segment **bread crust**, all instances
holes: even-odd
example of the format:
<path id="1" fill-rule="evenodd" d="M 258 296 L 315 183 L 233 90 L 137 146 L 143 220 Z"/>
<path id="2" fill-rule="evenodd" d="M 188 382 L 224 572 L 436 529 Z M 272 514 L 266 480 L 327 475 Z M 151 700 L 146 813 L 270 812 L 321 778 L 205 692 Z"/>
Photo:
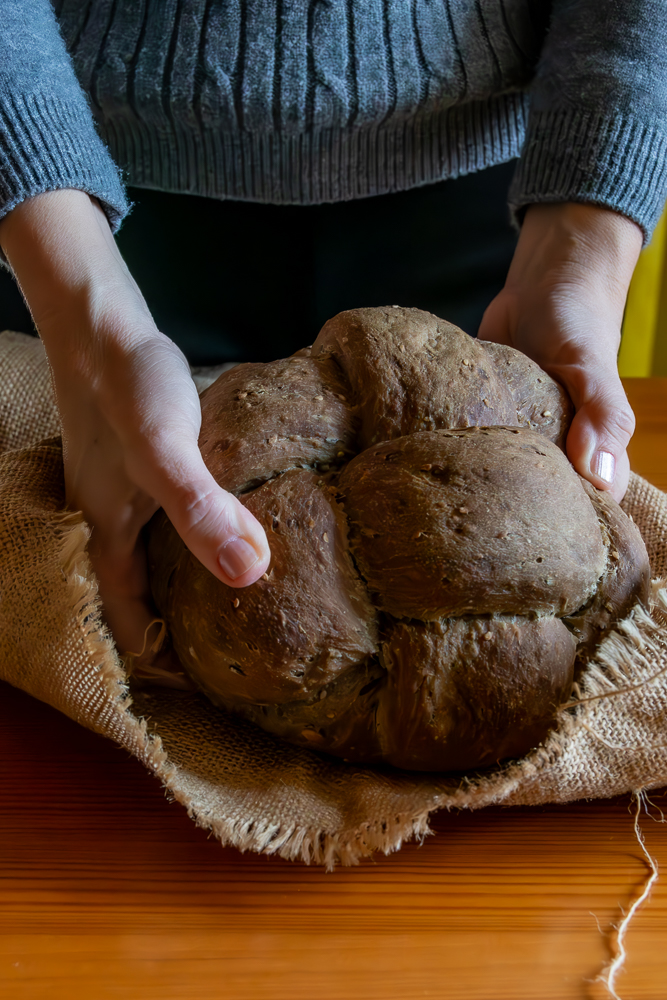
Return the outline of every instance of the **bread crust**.
<path id="1" fill-rule="evenodd" d="M 349 399 L 349 389 L 336 364 L 327 357 L 312 359 L 309 350 L 289 358 L 265 364 L 241 364 L 226 373 L 201 394 L 202 422 L 199 446 L 214 477 L 227 490 L 239 494 L 251 489 L 291 468 L 317 468 L 348 459 L 357 452 L 357 409 Z"/>
<path id="2" fill-rule="evenodd" d="M 588 602 L 606 565 L 606 553 L 594 509 L 562 452 L 548 440 L 530 430 L 500 427 L 474 428 L 457 431 L 420 432 L 369 448 L 346 465 L 338 483 L 351 528 L 352 547 L 359 569 L 379 608 L 394 615 L 427 620 L 470 613 L 541 614 L 564 616 Z"/>
<path id="3" fill-rule="evenodd" d="M 525 426 L 561 444 L 572 416 L 572 405 L 564 390 L 526 356 L 508 347 L 474 339 L 452 324 L 420 310 L 391 307 L 348 310 L 328 321 L 312 345 L 312 357 L 334 358 L 350 384 L 361 417 L 360 448 L 424 430 L 455 429 L 476 426 Z"/>
<path id="4" fill-rule="evenodd" d="M 348 549 L 346 517 L 317 473 L 293 468 L 245 496 L 244 501 L 266 530 L 271 550 L 271 562 L 265 578 L 242 590 L 223 586 L 187 549 L 182 549 L 162 612 L 170 623 L 171 639 L 178 657 L 214 702 L 229 706 L 307 700 L 353 666 L 362 663 L 377 649 L 377 612 L 354 568 Z M 155 578 L 162 555 L 151 545 L 151 576 Z"/>
<path id="5" fill-rule="evenodd" d="M 496 616 L 489 618 L 453 618 L 425 624 L 396 622 L 382 644 L 382 661 L 387 670 L 387 681 L 378 700 L 377 728 L 383 759 L 399 768 L 425 770 L 464 770 L 492 765 L 505 758 L 523 756 L 545 736 L 559 704 L 569 695 L 576 649 L 576 640 L 557 617 L 532 620 L 522 616 Z"/>
<path id="6" fill-rule="evenodd" d="M 272 560 L 266 577 L 242 591 L 224 586 L 190 554 L 161 512 L 149 529 L 149 564 L 154 598 L 183 666 L 211 700 L 291 742 L 356 761 L 419 770 L 470 770 L 525 753 L 545 738 L 571 688 L 576 664 L 583 666 L 606 631 L 648 595 L 648 558 L 640 535 L 614 501 L 577 477 L 562 451 L 573 408 L 559 385 L 513 348 L 474 341 L 451 324 L 417 310 L 390 308 L 350 310 L 327 322 L 312 348 L 271 364 L 238 365 L 203 393 L 200 445 L 205 462 L 221 486 L 236 493 L 267 530 Z"/>

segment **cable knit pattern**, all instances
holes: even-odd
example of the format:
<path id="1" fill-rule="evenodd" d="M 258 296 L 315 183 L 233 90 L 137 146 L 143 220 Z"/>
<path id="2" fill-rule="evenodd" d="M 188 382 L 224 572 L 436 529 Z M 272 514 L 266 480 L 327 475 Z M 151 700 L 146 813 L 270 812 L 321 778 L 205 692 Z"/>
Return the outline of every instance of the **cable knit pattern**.
<path id="1" fill-rule="evenodd" d="M 132 184 L 223 198 L 305 204 L 354 198 L 414 187 L 509 160 L 525 150 L 510 201 L 516 214 L 530 201 L 571 199 L 607 204 L 636 220 L 648 233 L 657 219 L 667 186 L 666 142 L 667 26 L 659 0 L 395 0 L 55 0 L 61 40 L 47 0 L 4 0 L 0 37 L 1 117 L 31 134 L 41 133 L 31 160 L 46 161 L 44 150 L 72 146 L 100 187 L 113 186 L 114 171 L 97 140 L 70 67 L 64 63 L 63 40 L 103 141 Z M 47 122 L 22 110 L 25 104 L 50 101 L 65 110 Z M 44 170 L 43 184 L 56 184 L 51 169 L 72 181 L 71 153 Z M 28 194 L 31 156 L 27 146 L 21 160 Z M 11 181 L 5 204 L 16 202 L 21 184 Z M 13 131 L 10 123 L 0 136 L 3 148 Z M 54 143 L 53 131 L 69 136 Z"/>

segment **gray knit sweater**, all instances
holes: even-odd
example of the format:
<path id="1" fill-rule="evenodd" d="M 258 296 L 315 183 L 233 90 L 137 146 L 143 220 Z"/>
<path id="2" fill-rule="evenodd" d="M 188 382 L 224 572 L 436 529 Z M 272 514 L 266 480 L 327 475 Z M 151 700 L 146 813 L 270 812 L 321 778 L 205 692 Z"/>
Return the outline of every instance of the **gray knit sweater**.
<path id="1" fill-rule="evenodd" d="M 74 186 L 99 197 L 115 227 L 128 209 L 115 161 L 130 184 L 215 197 L 302 204 L 341 200 L 400 190 L 477 170 L 521 156 L 509 201 L 515 214 L 532 202 L 575 200 L 606 205 L 637 221 L 649 235 L 667 193 L 667 17 L 664 0 L 381 0 L 55 0 L 0 0 L 0 217 L 26 197 L 51 189 Z"/>

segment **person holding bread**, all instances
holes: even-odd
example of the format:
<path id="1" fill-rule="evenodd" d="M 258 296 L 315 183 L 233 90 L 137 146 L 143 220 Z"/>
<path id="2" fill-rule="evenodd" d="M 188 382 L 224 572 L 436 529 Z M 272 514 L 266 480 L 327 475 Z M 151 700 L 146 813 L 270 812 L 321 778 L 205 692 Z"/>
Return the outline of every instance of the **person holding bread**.
<path id="1" fill-rule="evenodd" d="M 23 294 L 48 354 L 62 425 L 67 500 L 93 527 L 90 549 L 109 625 L 121 650 L 140 649 L 151 613 L 141 529 L 160 506 L 203 566 L 229 586 L 245 587 L 261 577 L 270 561 L 267 540 L 257 520 L 235 497 L 219 488 L 198 452 L 200 408 L 185 356 L 157 324 L 113 237 L 130 208 L 122 179 L 135 188 L 214 199 L 217 206 L 251 203 L 254 227 L 247 240 L 261 245 L 263 218 L 278 206 L 297 206 L 304 219 L 326 204 L 352 218 L 370 204 L 391 230 L 395 205 L 417 191 L 434 198 L 457 178 L 516 161 L 508 205 L 519 235 L 504 286 L 484 312 L 478 337 L 519 348 L 565 387 L 577 410 L 567 440 L 567 455 L 580 475 L 620 500 L 628 482 L 627 446 L 635 422 L 618 377 L 616 359 L 627 290 L 640 249 L 651 237 L 667 192 L 667 22 L 657 0 L 362 0 L 56 0 L 2 0 L 0 27 L 0 246 Z M 248 287 L 270 280 L 272 261 L 295 253 L 287 230 Z M 396 272 L 408 267 L 420 239 L 418 225 L 396 242 Z M 313 278 L 293 261 L 290 309 L 296 314 Z M 199 237 L 195 224 L 169 252 L 186 258 Z M 457 244 L 449 218 L 430 220 L 442 243 Z M 224 268 L 218 269 L 215 291 L 224 315 L 227 290 Z M 363 234 L 351 232 L 335 252 L 352 256 Z M 336 284 L 336 256 L 328 244 L 324 280 Z M 169 199 L 165 194 L 163 226 L 169 231 Z M 223 210 L 218 241 L 227 246 Z M 274 356 L 290 351 L 276 342 Z M 346 306 L 386 304 L 358 301 Z"/>

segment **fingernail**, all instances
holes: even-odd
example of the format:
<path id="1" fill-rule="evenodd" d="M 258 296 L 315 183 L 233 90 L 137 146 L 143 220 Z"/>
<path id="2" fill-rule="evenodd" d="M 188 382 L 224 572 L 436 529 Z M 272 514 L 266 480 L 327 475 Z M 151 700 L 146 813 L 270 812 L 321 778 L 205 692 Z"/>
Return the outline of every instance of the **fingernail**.
<path id="1" fill-rule="evenodd" d="M 254 566 L 259 557 L 256 551 L 244 538 L 234 537 L 225 543 L 218 556 L 219 565 L 229 578 L 234 580 L 240 577 Z"/>
<path id="2" fill-rule="evenodd" d="M 595 453 L 591 462 L 591 472 L 609 484 L 613 484 L 615 473 L 615 458 L 611 453 L 604 451 L 599 451 Z"/>

